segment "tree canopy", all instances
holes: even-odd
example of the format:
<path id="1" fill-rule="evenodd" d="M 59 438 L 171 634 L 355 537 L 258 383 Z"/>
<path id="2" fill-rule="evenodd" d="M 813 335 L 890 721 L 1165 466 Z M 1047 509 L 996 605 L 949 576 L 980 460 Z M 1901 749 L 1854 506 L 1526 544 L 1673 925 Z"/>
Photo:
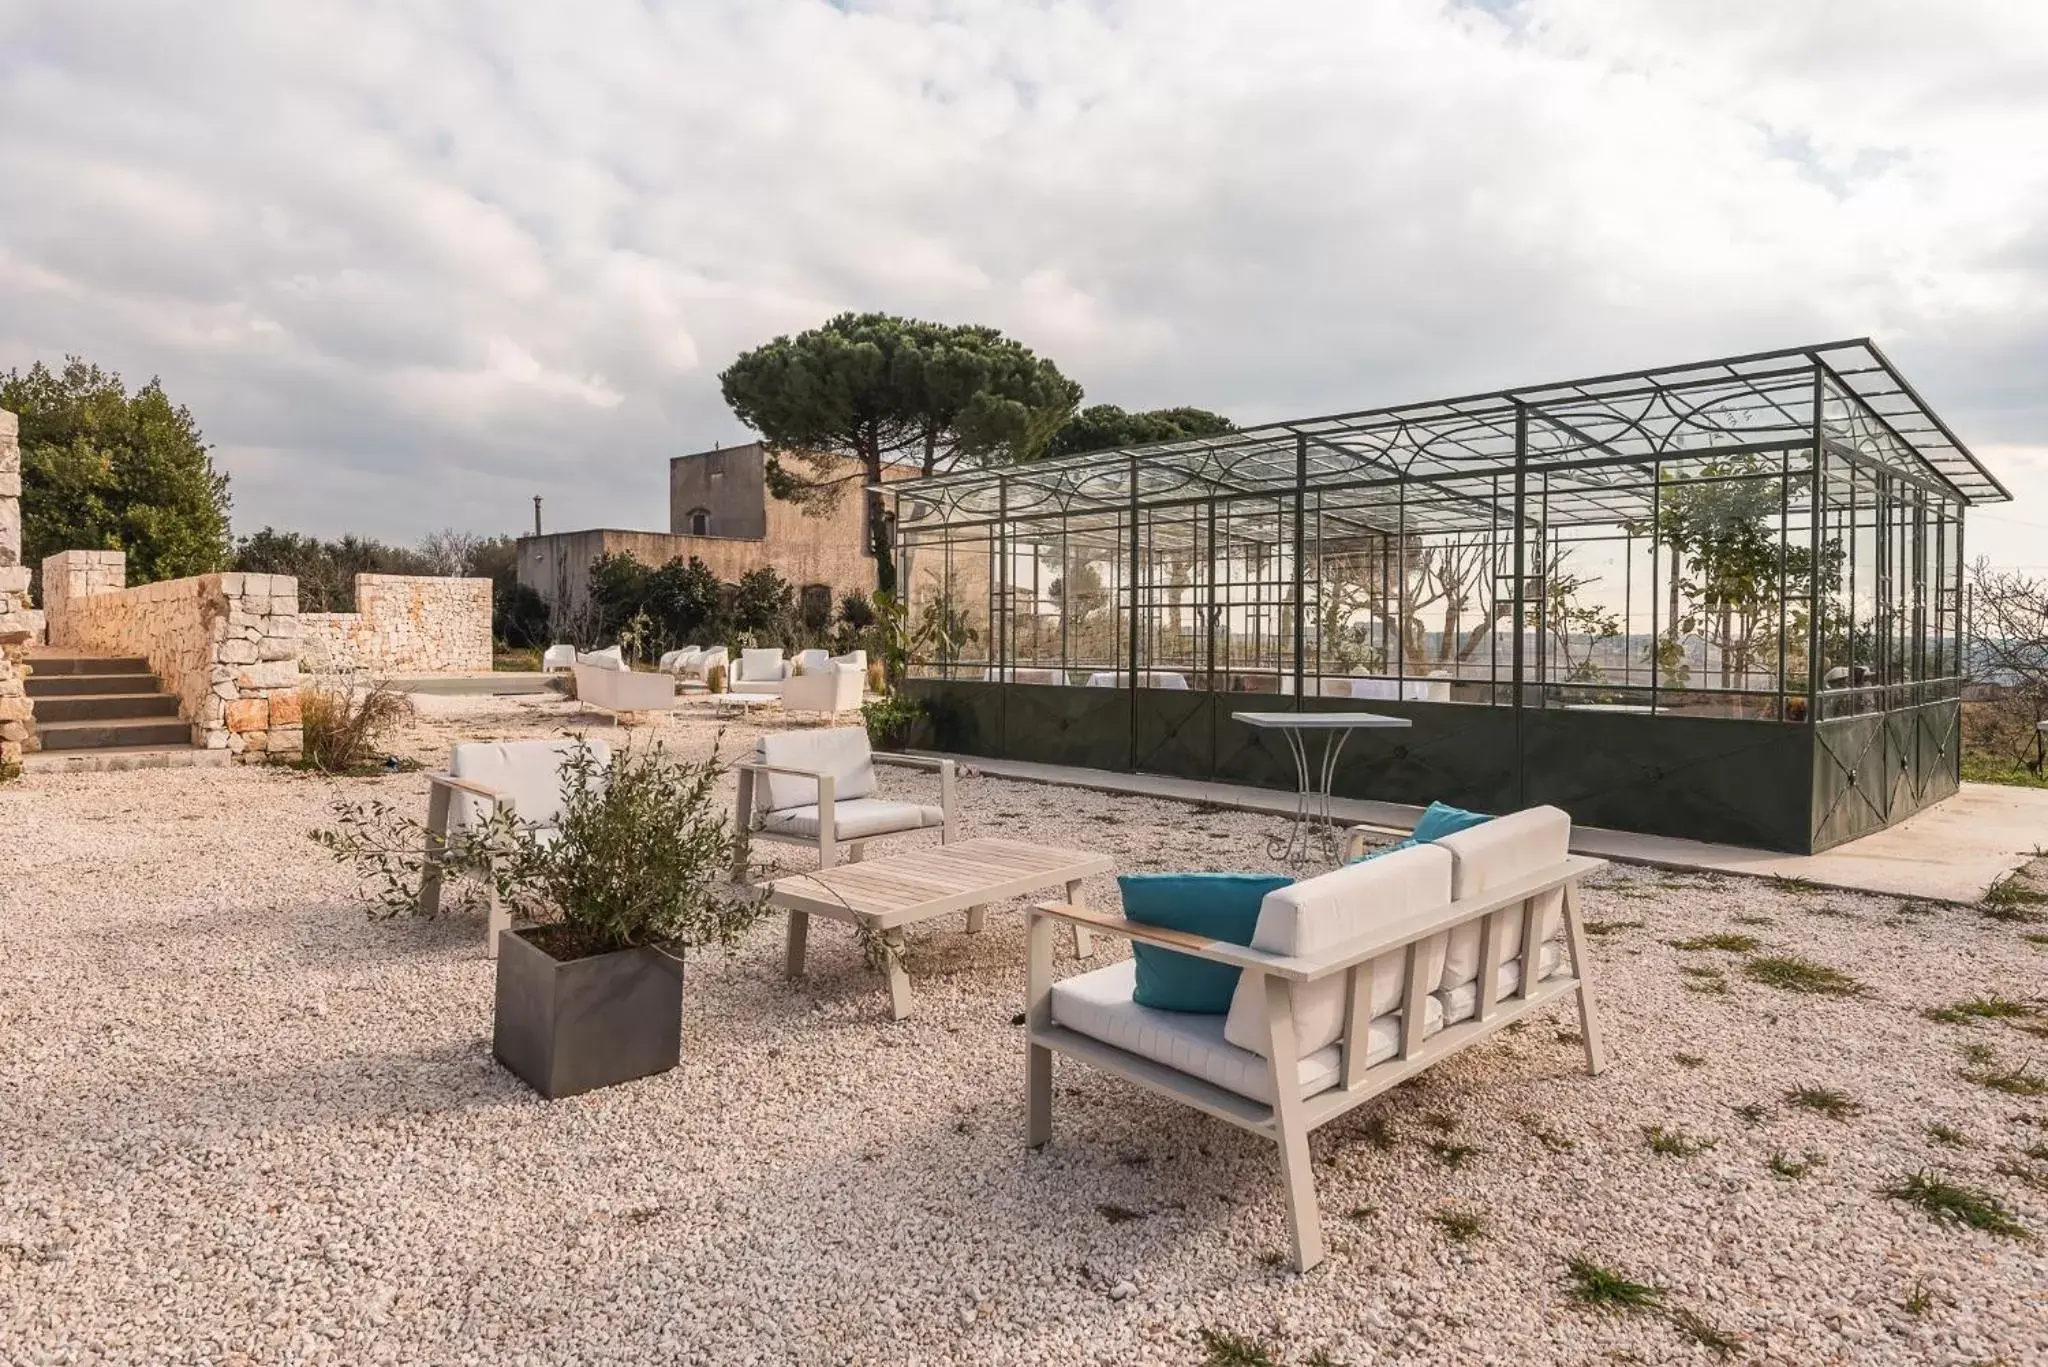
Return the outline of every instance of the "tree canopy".
<path id="1" fill-rule="evenodd" d="M 736 416 L 763 437 L 771 452 L 770 487 L 777 497 L 820 505 L 833 504 L 853 481 L 879 485 L 886 464 L 907 463 L 930 475 L 967 463 L 1005 463 L 1037 458 L 1072 415 L 1083 391 L 1051 362 L 993 328 L 939 324 L 875 313 L 846 314 L 796 336 L 781 336 L 738 357 L 720 376 L 723 395 Z M 889 539 L 879 494 L 869 495 L 869 537 L 883 588 L 894 586 Z"/>
<path id="2" fill-rule="evenodd" d="M 1080 410 L 1055 434 L 1044 453 L 1049 456 L 1064 456 L 1158 441 L 1220 435 L 1237 430 L 1234 422 L 1220 415 L 1200 408 L 1180 407 L 1130 412 L 1114 404 L 1100 404 Z"/>
<path id="3" fill-rule="evenodd" d="M 130 394 L 120 376 L 73 356 L 56 372 L 40 363 L 0 373 L 0 407 L 19 414 L 22 455 L 23 560 L 34 567 L 47 555 L 74 549 L 116 549 L 126 553 L 130 582 L 142 583 L 215 571 L 226 565 L 230 552 L 228 477 L 215 469 L 190 410 L 172 403 L 156 378 Z"/>

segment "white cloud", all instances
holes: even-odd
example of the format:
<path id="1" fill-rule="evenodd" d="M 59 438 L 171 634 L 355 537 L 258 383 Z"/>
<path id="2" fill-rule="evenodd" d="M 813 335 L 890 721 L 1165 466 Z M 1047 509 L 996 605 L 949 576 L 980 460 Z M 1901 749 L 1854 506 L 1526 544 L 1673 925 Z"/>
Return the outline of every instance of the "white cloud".
<path id="1" fill-rule="evenodd" d="M 2048 522 L 2048 406 L 2036 384 L 2048 336 L 2048 9 L 2020 2 L 1643 5 L 1634 0 L 1526 0 L 1518 5 L 1308 0 L 1272 7 L 1192 0 L 887 0 L 416 6 L 393 0 L 219 1 L 139 8 L 101 0 L 0 2 L 0 367 L 74 351 L 166 385 L 198 414 L 236 480 L 237 521 L 412 538 L 432 526 L 522 527 L 538 491 L 554 525 L 648 523 L 669 455 L 741 435 L 717 397 L 716 372 L 741 348 L 851 307 L 1000 325 L 1056 358 L 1099 402 L 1206 404 L 1248 419 L 1326 411 L 1870 331 L 2023 495 L 2010 517 Z"/>

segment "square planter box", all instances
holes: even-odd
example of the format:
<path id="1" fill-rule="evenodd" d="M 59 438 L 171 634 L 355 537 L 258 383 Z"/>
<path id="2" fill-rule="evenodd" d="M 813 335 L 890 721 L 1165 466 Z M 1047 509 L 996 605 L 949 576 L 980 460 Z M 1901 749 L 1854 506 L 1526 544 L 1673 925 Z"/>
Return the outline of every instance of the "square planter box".
<path id="1" fill-rule="evenodd" d="M 497 969 L 494 1053 L 498 1060 L 542 1095 L 554 1099 L 667 1071 L 679 1062 L 683 966 L 678 959 L 645 946 L 571 961 L 557 961 L 528 941 L 524 930 L 502 935 Z"/>

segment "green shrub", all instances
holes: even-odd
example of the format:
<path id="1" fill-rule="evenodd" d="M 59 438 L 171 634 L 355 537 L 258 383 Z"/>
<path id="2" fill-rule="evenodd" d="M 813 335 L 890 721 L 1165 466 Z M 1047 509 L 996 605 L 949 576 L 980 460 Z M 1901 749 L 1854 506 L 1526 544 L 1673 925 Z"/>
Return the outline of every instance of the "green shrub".
<path id="1" fill-rule="evenodd" d="M 872 745 L 877 750 L 902 750 L 908 746 L 919 723 L 929 716 L 922 702 L 899 693 L 891 693 L 862 703 L 862 713 Z"/>

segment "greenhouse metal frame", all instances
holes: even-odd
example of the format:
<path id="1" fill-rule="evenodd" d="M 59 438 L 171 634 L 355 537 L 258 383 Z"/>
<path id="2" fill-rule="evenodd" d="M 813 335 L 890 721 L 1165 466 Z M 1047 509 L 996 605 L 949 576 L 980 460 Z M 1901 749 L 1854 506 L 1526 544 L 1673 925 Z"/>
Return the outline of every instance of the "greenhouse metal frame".
<path id="1" fill-rule="evenodd" d="M 938 747 L 958 752 L 1287 788 L 1294 763 L 1276 741 L 1230 719 L 1239 710 L 1352 709 L 1406 716 L 1411 728 L 1359 736 L 1336 777 L 1338 795 L 1502 810 L 1548 800 L 1588 824 L 1799 851 L 1821 849 L 1889 824 L 1954 792 L 1958 784 L 1964 511 L 2010 496 L 1869 340 L 1859 339 L 1248 428 L 1229 433 L 891 483 L 897 562 L 913 643 L 907 689 L 926 703 Z"/>

